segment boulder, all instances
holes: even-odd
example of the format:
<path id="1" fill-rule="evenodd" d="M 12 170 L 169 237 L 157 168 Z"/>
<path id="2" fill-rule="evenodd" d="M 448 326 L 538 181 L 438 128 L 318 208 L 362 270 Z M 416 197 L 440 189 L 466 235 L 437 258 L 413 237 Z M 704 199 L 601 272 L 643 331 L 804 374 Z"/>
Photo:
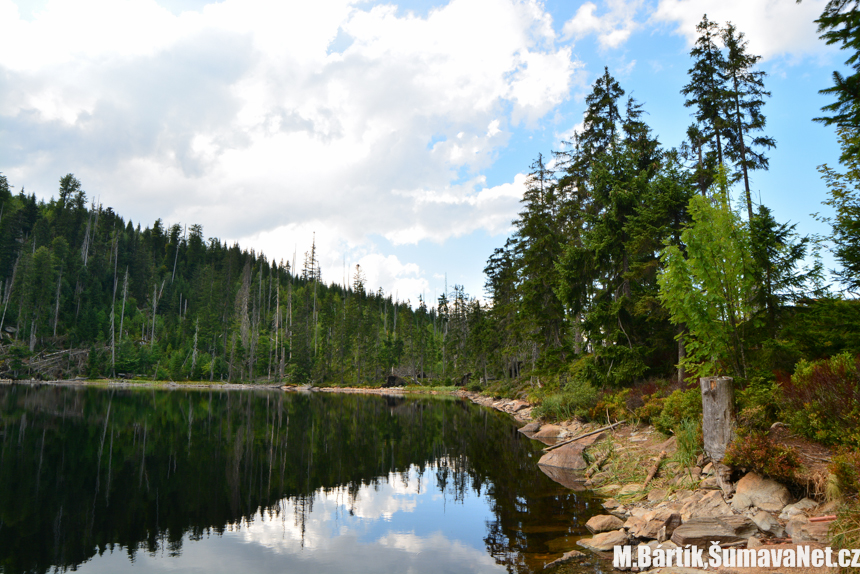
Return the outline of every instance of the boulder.
<path id="1" fill-rule="evenodd" d="M 752 517 L 752 520 L 761 531 L 772 536 L 781 538 L 785 535 L 785 531 L 782 525 L 768 512 L 761 510 Z"/>
<path id="2" fill-rule="evenodd" d="M 808 518 L 804 515 L 794 515 L 788 522 L 785 528 L 786 532 L 791 538 L 793 543 L 805 541 L 816 541 L 825 543 L 829 540 L 828 533 L 831 522 L 824 522 L 810 523 Z"/>
<path id="3" fill-rule="evenodd" d="M 676 528 L 671 537 L 672 542 L 680 546 L 691 545 L 701 547 L 709 547 L 714 541 L 723 544 L 744 541 L 757 532 L 758 529 L 753 521 L 744 516 L 733 516 L 709 517 L 702 517 L 692 518 Z"/>
<path id="4" fill-rule="evenodd" d="M 541 422 L 534 421 L 529 423 L 518 429 L 518 431 L 525 434 L 529 434 L 536 433 L 541 427 Z"/>
<path id="5" fill-rule="evenodd" d="M 551 424 L 541 425 L 539 430 L 533 435 L 533 438 L 542 439 L 556 439 L 566 433 L 566 430 L 557 425 Z"/>
<path id="6" fill-rule="evenodd" d="M 628 536 L 624 530 L 618 530 L 598 534 L 591 538 L 578 540 L 576 544 L 589 549 L 604 552 L 612 551 L 615 546 L 625 545 L 628 540 Z"/>
<path id="7" fill-rule="evenodd" d="M 635 519 L 643 524 L 634 530 L 627 530 L 634 536 L 638 538 L 649 539 L 658 539 L 662 536 L 664 540 L 671 537 L 674 531 L 682 522 L 680 514 L 674 513 L 666 514 L 662 513 L 652 518 L 644 517 Z"/>
<path id="8" fill-rule="evenodd" d="M 623 521 L 615 516 L 609 515 L 598 515 L 590 518 L 586 523 L 586 528 L 593 534 L 615 530 L 619 530 L 624 525 Z"/>
<path id="9" fill-rule="evenodd" d="M 732 501 L 732 509 L 741 512 L 753 506 L 771 512 L 780 512 L 791 500 L 791 496 L 787 488 L 776 481 L 762 477 L 750 471 L 737 484 L 735 494 Z"/>
<path id="10" fill-rule="evenodd" d="M 647 500 L 650 502 L 658 502 L 664 500 L 667 496 L 668 493 L 667 490 L 660 488 L 655 488 L 650 491 L 647 496 Z"/>
<path id="11" fill-rule="evenodd" d="M 685 499 L 680 512 L 682 518 L 685 522 L 691 518 L 696 517 L 708 517 L 729 516 L 733 514 L 731 508 L 723 499 L 721 491 L 716 490 L 700 494 L 701 491 L 697 491 Z"/>
<path id="12" fill-rule="evenodd" d="M 544 466 L 548 466 L 573 470 L 584 470 L 587 465 L 582 455 L 585 448 L 591 445 L 602 437 L 603 433 L 592 435 L 558 447 L 544 454 L 537 464 Z M 545 425 L 539 432 L 531 438 L 537 438 L 544 430 L 548 426 L 555 426 L 553 425 Z"/>
<path id="13" fill-rule="evenodd" d="M 804 515 L 819 506 L 815 501 L 808 498 L 804 498 L 798 502 L 785 506 L 779 516 L 779 519 L 784 520 L 788 520 L 797 515 Z"/>
<path id="14" fill-rule="evenodd" d="M 583 457 L 583 451 L 587 447 L 578 441 L 576 442 L 567 444 L 546 453 L 541 458 L 537 464 L 542 467 L 544 466 L 576 470 L 586 470 L 587 464 Z"/>

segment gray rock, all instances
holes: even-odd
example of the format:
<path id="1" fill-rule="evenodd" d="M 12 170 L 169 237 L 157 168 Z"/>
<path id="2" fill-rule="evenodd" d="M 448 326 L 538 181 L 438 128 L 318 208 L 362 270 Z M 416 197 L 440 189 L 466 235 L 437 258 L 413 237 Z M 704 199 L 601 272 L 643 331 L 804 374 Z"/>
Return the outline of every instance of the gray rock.
<path id="1" fill-rule="evenodd" d="M 782 525 L 769 513 L 762 510 L 755 514 L 752 519 L 760 531 L 775 537 L 782 537 L 785 535 L 785 531 Z"/>
<path id="2" fill-rule="evenodd" d="M 684 500 L 684 504 L 680 512 L 682 518 L 685 522 L 694 517 L 704 517 L 729 516 L 733 514 L 731 508 L 723 499 L 721 491 L 717 490 L 712 490 L 699 496 L 699 490 Z"/>
<path id="3" fill-rule="evenodd" d="M 541 427 L 541 423 L 536 421 L 528 423 L 517 430 L 522 433 L 527 434 L 535 433 L 539 431 Z"/>
<path id="4" fill-rule="evenodd" d="M 787 488 L 776 481 L 762 477 L 754 473 L 750 472 L 737 483 L 735 495 L 732 502 L 732 509 L 741 512 L 752 506 L 771 512 L 780 512 L 785 506 L 791 502 L 791 496 Z"/>
<path id="5" fill-rule="evenodd" d="M 624 522 L 615 516 L 609 515 L 599 515 L 591 517 L 587 522 L 585 526 L 591 533 L 595 534 L 620 529 L 624 524 Z"/>
<path id="6" fill-rule="evenodd" d="M 759 531 L 754 522 L 745 516 L 702 517 L 693 518 L 676 528 L 671 538 L 672 542 L 680 546 L 684 546 L 688 544 L 703 547 L 710 546 L 711 542 L 730 543 L 743 541 Z"/>
<path id="7" fill-rule="evenodd" d="M 560 447 L 544 454 L 538 462 L 539 466 L 545 466 L 577 470 L 585 470 L 587 465 L 583 457 L 583 451 L 587 447 L 578 441 Z"/>
<path id="8" fill-rule="evenodd" d="M 616 546 L 627 544 L 628 538 L 627 533 L 623 530 L 616 531 L 606 532 L 598 534 L 591 538 L 578 540 L 577 544 L 586 548 L 598 551 L 611 551 Z"/>
<path id="9" fill-rule="evenodd" d="M 540 427 L 538 431 L 534 433 L 533 438 L 542 439 L 542 438 L 549 439 L 556 439 L 560 436 L 566 433 L 565 429 L 559 426 L 551 424 L 547 424 Z"/>
<path id="10" fill-rule="evenodd" d="M 780 520 L 788 520 L 797 515 L 803 515 L 818 507 L 818 503 L 808 498 L 804 498 L 798 502 L 785 506 L 779 516 Z"/>
<path id="11" fill-rule="evenodd" d="M 810 523 L 808 518 L 803 515 L 794 515 L 788 522 L 785 528 L 786 532 L 791 538 L 793 543 L 805 541 L 816 541 L 826 543 L 829 538 L 828 534 L 830 523 L 826 522 Z"/>

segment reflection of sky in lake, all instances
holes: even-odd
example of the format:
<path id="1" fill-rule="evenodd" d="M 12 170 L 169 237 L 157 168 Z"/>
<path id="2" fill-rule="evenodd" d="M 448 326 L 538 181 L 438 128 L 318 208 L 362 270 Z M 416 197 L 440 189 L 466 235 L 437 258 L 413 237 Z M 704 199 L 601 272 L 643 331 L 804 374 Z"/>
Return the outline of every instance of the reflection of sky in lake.
<path id="1" fill-rule="evenodd" d="M 333 573 L 464 573 L 505 572 L 488 553 L 484 540 L 487 533 L 487 521 L 495 520 L 487 497 L 468 487 L 463 498 L 455 501 L 451 491 L 441 491 L 437 482 L 437 466 L 427 466 L 422 474 L 414 465 L 407 473 L 392 473 L 375 485 L 363 485 L 351 494 L 346 487 L 317 492 L 307 500 L 283 499 L 278 512 L 257 513 L 252 519 L 228 528 L 222 536 L 213 532 L 197 541 L 185 536 L 178 556 L 171 556 L 169 547 L 152 554 L 139 551 L 130 565 L 127 552 L 117 550 L 94 558 L 78 568 L 83 573 L 131 572 L 282 573 L 286 572 Z"/>

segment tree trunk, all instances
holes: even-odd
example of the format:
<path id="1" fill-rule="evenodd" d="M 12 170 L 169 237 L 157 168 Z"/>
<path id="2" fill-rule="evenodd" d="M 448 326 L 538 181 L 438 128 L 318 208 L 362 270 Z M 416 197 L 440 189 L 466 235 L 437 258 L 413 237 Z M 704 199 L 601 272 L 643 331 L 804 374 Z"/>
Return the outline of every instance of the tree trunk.
<path id="1" fill-rule="evenodd" d="M 734 430 L 735 426 L 733 400 L 733 379 L 729 377 L 701 377 L 700 383 L 703 407 L 703 433 L 705 454 L 714 462 L 718 462 L 723 459 L 727 447 L 734 437 Z"/>

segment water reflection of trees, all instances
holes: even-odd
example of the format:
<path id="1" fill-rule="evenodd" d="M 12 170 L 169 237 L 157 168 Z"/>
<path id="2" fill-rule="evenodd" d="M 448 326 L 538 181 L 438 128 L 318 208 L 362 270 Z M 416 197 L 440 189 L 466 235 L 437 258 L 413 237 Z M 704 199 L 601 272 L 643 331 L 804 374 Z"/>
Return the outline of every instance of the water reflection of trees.
<path id="1" fill-rule="evenodd" d="M 488 497 L 496 519 L 487 525 L 486 547 L 497 560 L 515 570 L 523 570 L 523 553 L 535 552 L 545 538 L 523 534 L 522 525 L 560 513 L 568 519 L 582 504 L 537 473 L 531 447 L 501 415 L 454 400 L 343 395 L 289 395 L 267 392 L 115 390 L 18 386 L 1 386 L 2 442 L 0 449 L 0 571 L 8 574 L 70 568 L 117 545 L 133 557 L 138 551 L 180 553 L 184 534 L 194 540 L 209 532 L 221 533 L 253 518 L 259 511 L 278 517 L 283 510 L 281 499 L 289 498 L 302 531 L 317 491 L 345 490 L 349 508 L 363 486 L 376 487 L 399 474 L 407 484 L 410 467 L 435 470 L 438 487 L 450 501 L 461 502 L 471 490 Z"/>

